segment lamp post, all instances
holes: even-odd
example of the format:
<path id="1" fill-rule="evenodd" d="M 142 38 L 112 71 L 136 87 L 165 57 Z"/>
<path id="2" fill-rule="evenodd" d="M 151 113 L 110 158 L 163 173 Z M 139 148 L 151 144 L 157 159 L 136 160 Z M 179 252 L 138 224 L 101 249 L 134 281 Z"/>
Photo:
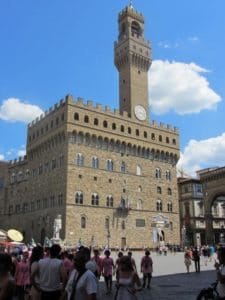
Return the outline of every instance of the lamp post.
<path id="1" fill-rule="evenodd" d="M 181 230 L 182 240 L 182 248 L 184 249 L 185 248 L 186 234 L 186 228 L 184 224 Z"/>

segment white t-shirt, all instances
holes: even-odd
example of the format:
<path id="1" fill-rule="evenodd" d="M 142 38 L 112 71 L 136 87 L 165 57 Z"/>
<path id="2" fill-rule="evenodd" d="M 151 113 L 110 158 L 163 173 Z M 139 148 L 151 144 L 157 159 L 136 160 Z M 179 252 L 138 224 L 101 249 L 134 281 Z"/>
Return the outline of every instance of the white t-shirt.
<path id="1" fill-rule="evenodd" d="M 62 262 L 60 259 L 56 258 L 46 258 L 39 260 L 38 264 L 39 270 L 39 279 L 40 289 L 44 291 L 56 291 L 61 289 L 62 287 L 61 285 L 60 270 L 62 266 Z"/>
<path id="2" fill-rule="evenodd" d="M 97 294 L 98 285 L 97 284 L 97 280 L 94 274 L 89 270 L 87 270 L 79 279 L 76 287 L 75 298 L 77 300 L 86 300 L 88 295 L 93 294 Z M 77 270 L 73 270 L 67 283 L 66 287 L 67 295 L 68 295 L 67 299 L 69 300 L 72 292 L 72 288 L 74 277 L 77 278 L 78 274 Z"/>
<path id="3" fill-rule="evenodd" d="M 217 292 L 218 292 L 220 297 L 225 297 L 225 284 L 223 284 L 218 281 L 217 288 Z M 225 265 L 222 265 L 220 270 L 221 274 L 221 275 L 225 276 Z"/>

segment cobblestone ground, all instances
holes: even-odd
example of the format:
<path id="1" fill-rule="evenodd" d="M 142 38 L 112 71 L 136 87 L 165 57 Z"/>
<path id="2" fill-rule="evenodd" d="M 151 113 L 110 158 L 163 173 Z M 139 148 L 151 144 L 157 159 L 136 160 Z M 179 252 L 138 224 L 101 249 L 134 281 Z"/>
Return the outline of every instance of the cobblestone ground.
<path id="1" fill-rule="evenodd" d="M 150 290 L 145 289 L 137 293 L 137 298 L 141 300 L 180 300 L 195 300 L 199 292 L 202 288 L 207 287 L 216 280 L 216 276 L 214 266 L 214 259 L 206 264 L 201 256 L 201 272 L 197 274 L 194 270 L 194 266 L 192 262 L 189 275 L 186 273 L 186 269 L 184 265 L 183 252 L 177 252 L 179 253 L 159 256 L 154 253 L 152 254 L 153 264 L 153 276 Z M 103 280 L 101 279 L 100 283 L 99 300 L 114 300 L 115 287 L 111 295 L 105 295 L 105 288 Z M 137 263 L 138 271 L 140 271 L 140 260 L 144 253 L 132 253 Z M 115 258 L 116 254 L 112 252 L 112 257 Z"/>

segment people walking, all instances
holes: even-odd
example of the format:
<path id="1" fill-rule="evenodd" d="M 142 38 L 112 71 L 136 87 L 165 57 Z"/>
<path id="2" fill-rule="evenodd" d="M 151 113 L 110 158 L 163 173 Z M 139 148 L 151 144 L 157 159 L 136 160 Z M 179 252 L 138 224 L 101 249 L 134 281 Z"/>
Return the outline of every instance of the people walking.
<path id="1" fill-rule="evenodd" d="M 184 254 L 184 263 L 186 267 L 187 273 L 191 272 L 190 271 L 190 267 L 192 262 L 192 259 L 189 251 L 187 250 Z"/>
<path id="2" fill-rule="evenodd" d="M 151 257 L 150 256 L 150 251 L 148 250 L 145 251 L 145 255 L 141 260 L 141 271 L 143 274 L 143 283 L 142 287 L 145 288 L 146 286 L 146 279 L 147 281 L 147 288 L 150 289 L 150 285 L 152 277 L 153 267 L 153 262 Z"/>
<path id="3" fill-rule="evenodd" d="M 10 273 L 10 272 L 12 268 L 12 260 L 9 254 L 5 253 L 0 253 L 0 299 L 3 300 L 12 300 L 14 299 L 15 291 L 15 283 Z"/>
<path id="4" fill-rule="evenodd" d="M 24 300 L 25 296 L 25 294 L 28 294 L 29 293 L 30 283 L 30 266 L 29 262 L 28 251 L 24 251 L 22 255 L 22 257 L 21 261 L 17 263 L 15 274 L 16 287 L 16 291 L 18 299 L 19 300 Z"/>
<path id="5" fill-rule="evenodd" d="M 39 300 L 41 299 L 41 295 L 39 282 L 38 265 L 38 261 L 43 258 L 44 253 L 43 248 L 44 247 L 38 246 L 37 246 L 33 248 L 32 253 L 30 259 L 30 279 L 31 287 L 30 294 L 31 300 Z"/>
<path id="6" fill-rule="evenodd" d="M 92 271 L 86 269 L 86 265 L 88 261 L 88 257 L 87 253 L 89 249 L 87 247 L 86 249 L 80 250 L 75 254 L 74 262 L 75 268 L 72 272 L 65 289 L 65 291 L 60 300 L 67 300 L 65 299 L 73 300 L 77 299 L 82 300 L 96 300 L 98 287 L 97 281 L 96 277 Z"/>
<path id="7" fill-rule="evenodd" d="M 66 283 L 67 277 L 66 271 L 63 265 L 63 261 L 58 258 L 61 250 L 61 247 L 57 244 L 55 244 L 51 246 L 50 251 L 50 257 L 48 257 L 41 259 L 38 263 L 39 279 L 41 294 L 41 300 L 57 300 L 60 298 L 61 294 L 62 288 L 64 288 Z"/>
<path id="8" fill-rule="evenodd" d="M 195 270 L 196 272 L 200 272 L 200 255 L 199 251 L 197 247 L 195 247 L 192 252 L 192 255 L 195 266 Z"/>
<path id="9" fill-rule="evenodd" d="M 112 258 L 110 256 L 110 252 L 109 250 L 105 250 L 104 255 L 105 253 L 105 256 L 102 261 L 102 272 L 105 280 L 106 290 L 106 294 L 107 294 L 111 293 L 112 289 L 112 278 L 113 272 L 115 268 L 114 262 Z"/>
<path id="10" fill-rule="evenodd" d="M 120 259 L 119 277 L 117 285 L 117 289 L 116 294 L 114 299 L 117 300 L 135 300 L 137 299 L 136 295 L 136 291 L 141 289 L 141 282 L 139 278 L 132 265 L 132 263 L 130 257 L 126 256 L 122 256 Z M 138 287 L 138 289 L 135 288 Z"/>

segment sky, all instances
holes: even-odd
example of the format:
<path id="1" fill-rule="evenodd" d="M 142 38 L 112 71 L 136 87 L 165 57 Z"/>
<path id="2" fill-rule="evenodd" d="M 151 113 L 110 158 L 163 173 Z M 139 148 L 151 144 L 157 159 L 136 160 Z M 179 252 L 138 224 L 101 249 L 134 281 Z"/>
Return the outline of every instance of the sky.
<path id="1" fill-rule="evenodd" d="M 118 36 L 117 18 L 120 11 L 129 4 L 129 0 L 38 0 L 0 0 L 0 7 L 0 156 L 0 160 L 7 161 L 25 155 L 27 124 L 68 94 L 108 106 L 113 109 L 119 106 L 118 73 L 113 62 L 113 46 Z M 205 168 L 225 166 L 225 62 L 224 58 L 225 48 L 225 0 L 133 0 L 133 7 L 145 16 L 145 38 L 151 42 L 153 62 L 149 72 L 149 91 L 150 119 L 178 127 L 180 134 L 180 159 L 177 166 L 179 173 L 195 176 L 197 170 Z"/>

